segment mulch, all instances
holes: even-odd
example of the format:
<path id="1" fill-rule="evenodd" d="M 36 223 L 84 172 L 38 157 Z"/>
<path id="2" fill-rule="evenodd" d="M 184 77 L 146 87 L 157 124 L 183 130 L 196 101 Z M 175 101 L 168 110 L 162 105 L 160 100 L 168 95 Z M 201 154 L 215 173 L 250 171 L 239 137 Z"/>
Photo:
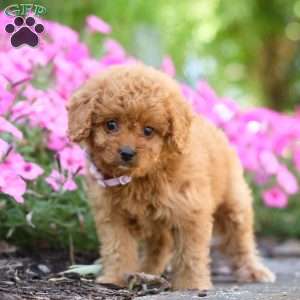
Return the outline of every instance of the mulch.
<path id="1" fill-rule="evenodd" d="M 90 300 L 107 299 L 124 300 L 135 299 L 136 297 L 156 294 L 170 289 L 170 284 L 166 279 L 148 274 L 138 273 L 129 274 L 127 279 L 129 289 L 125 289 L 111 284 L 99 284 L 95 283 L 93 275 L 81 276 L 76 273 L 61 273 L 67 270 L 71 264 L 71 260 L 75 260 L 76 264 L 92 264 L 97 257 L 97 253 L 78 253 L 70 255 L 67 251 L 61 250 L 41 250 L 38 252 L 21 251 L 13 249 L 8 251 L 0 252 L 0 300 L 81 300 L 86 299 Z"/>
<path id="2" fill-rule="evenodd" d="M 106 286 L 94 283 L 92 278 L 80 278 L 76 273 L 70 273 L 67 277 L 59 274 L 60 272 L 65 270 L 71 264 L 67 252 L 57 251 L 34 253 L 17 251 L 14 253 L 0 254 L 0 300 L 80 300 L 86 299 L 90 300 L 110 299 L 123 300 L 132 299 L 136 296 L 136 292 L 132 292 L 112 285 Z M 77 254 L 75 257 L 77 263 L 83 263 L 87 264 L 92 263 L 95 257 L 88 254 Z"/>

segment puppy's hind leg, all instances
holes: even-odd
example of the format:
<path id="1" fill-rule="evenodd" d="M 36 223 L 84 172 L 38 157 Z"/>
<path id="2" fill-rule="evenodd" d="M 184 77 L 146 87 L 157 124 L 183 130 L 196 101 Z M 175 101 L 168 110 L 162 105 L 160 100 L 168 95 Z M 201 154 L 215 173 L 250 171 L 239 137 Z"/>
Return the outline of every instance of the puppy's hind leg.
<path id="1" fill-rule="evenodd" d="M 261 263 L 257 253 L 253 229 L 253 218 L 252 199 L 250 190 L 243 177 L 242 170 L 237 160 L 236 164 L 232 171 L 232 177 L 230 181 L 228 192 L 224 203 L 218 210 L 216 214 L 216 223 L 218 231 L 222 234 L 224 239 L 221 251 L 222 250 L 230 257 L 233 269 L 234 272 L 238 281 L 243 282 L 275 282 L 275 275 Z"/>

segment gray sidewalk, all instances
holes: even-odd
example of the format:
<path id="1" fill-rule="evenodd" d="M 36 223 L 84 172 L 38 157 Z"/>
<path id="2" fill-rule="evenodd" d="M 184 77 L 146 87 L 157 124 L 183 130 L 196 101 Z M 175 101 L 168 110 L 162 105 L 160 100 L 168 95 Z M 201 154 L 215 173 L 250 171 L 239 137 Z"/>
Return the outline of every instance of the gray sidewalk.
<path id="1" fill-rule="evenodd" d="M 239 285 L 233 282 L 225 284 L 226 278 L 220 279 L 215 278 L 215 290 L 207 292 L 207 296 L 205 293 L 194 293 L 188 292 L 184 293 L 180 292 L 168 293 L 163 293 L 158 295 L 139 297 L 135 299 L 142 300 L 191 300 L 195 299 L 214 300 L 300 300 L 300 258 L 277 258 L 273 259 L 266 259 L 265 262 L 277 276 L 277 281 L 273 284 L 255 284 Z"/>

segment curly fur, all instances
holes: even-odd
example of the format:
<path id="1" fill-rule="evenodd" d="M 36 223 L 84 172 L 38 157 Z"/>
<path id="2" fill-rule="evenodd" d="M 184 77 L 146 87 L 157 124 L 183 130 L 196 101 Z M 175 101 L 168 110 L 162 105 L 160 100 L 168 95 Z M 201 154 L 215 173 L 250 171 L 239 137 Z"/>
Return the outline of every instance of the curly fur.
<path id="1" fill-rule="evenodd" d="M 99 236 L 102 242 L 101 252 L 104 268 L 104 275 L 98 278 L 98 282 L 107 282 L 123 285 L 125 273 L 140 271 L 155 274 L 163 273 L 167 263 L 171 261 L 173 269 L 173 289 L 199 288 L 206 289 L 211 287 L 209 264 L 209 247 L 213 230 L 217 230 L 223 237 L 222 249 L 230 256 L 233 270 L 240 281 L 252 281 L 267 282 L 274 281 L 275 277 L 268 269 L 261 264 L 257 255 L 253 231 L 253 215 L 251 193 L 243 177 L 243 171 L 237 155 L 222 132 L 202 117 L 193 113 L 191 107 L 184 99 L 175 81 L 159 71 L 143 65 L 113 67 L 90 80 L 79 90 L 75 93 L 69 105 L 69 136 L 72 141 L 83 144 L 88 148 L 95 166 L 107 177 L 129 175 L 133 177 L 133 181 L 125 186 L 112 187 L 104 189 L 98 185 L 90 174 L 87 175 L 88 190 Z M 122 145 L 129 145 L 137 151 L 137 157 L 133 165 L 125 166 L 120 162 L 118 150 Z M 110 119 L 116 119 L 120 125 L 119 132 L 109 134 L 105 129 L 105 122 Z M 150 138 L 142 135 L 144 126 L 152 126 L 156 131 Z M 139 258 L 138 245 L 143 240 L 143 255 Z"/>

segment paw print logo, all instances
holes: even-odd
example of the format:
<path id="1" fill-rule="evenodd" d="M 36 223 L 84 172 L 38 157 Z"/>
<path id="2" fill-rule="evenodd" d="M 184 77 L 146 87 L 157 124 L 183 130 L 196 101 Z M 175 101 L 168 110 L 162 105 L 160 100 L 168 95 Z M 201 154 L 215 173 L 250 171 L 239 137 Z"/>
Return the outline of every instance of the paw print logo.
<path id="1" fill-rule="evenodd" d="M 14 47 L 18 47 L 24 44 L 28 45 L 29 46 L 34 47 L 38 45 L 39 39 L 38 34 L 42 33 L 44 30 L 44 26 L 41 24 L 34 24 L 36 23 L 34 18 L 32 17 L 28 17 L 25 19 L 25 23 L 24 25 L 24 20 L 23 18 L 19 16 L 14 19 L 14 24 L 7 24 L 4 30 L 8 33 L 13 33 L 11 36 L 11 45 Z"/>

